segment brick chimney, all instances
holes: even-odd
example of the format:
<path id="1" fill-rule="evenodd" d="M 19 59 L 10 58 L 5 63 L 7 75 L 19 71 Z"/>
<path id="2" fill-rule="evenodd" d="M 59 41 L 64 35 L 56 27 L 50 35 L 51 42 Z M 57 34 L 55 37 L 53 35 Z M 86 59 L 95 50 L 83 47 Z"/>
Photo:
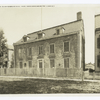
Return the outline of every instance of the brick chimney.
<path id="1" fill-rule="evenodd" d="M 82 14 L 83 13 L 79 12 L 77 14 L 77 20 L 81 20 L 82 18 Z"/>

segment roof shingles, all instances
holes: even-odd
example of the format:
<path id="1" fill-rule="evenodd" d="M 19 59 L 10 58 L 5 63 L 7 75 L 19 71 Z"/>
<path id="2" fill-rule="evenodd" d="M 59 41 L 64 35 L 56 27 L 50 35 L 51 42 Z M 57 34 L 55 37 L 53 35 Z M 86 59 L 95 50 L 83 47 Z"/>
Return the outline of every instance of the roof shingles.
<path id="1" fill-rule="evenodd" d="M 63 34 L 66 34 L 71 33 L 68 35 L 72 34 L 72 32 L 78 31 L 82 29 L 83 25 L 83 20 L 79 20 L 77 21 L 76 21 L 64 24 L 57 26 L 49 28 L 42 30 L 45 34 L 44 38 L 42 39 L 46 39 L 51 37 L 55 37 L 55 35 L 54 35 L 56 32 L 56 28 L 64 27 L 63 28 L 65 29 Z M 28 42 L 28 43 L 33 41 L 37 41 L 37 33 L 41 32 L 40 31 L 36 31 L 38 32 L 34 32 L 26 35 L 29 37 L 29 38 L 27 42 Z M 24 43 L 23 42 L 23 37 L 22 39 L 15 43 L 13 44 L 16 45 Z M 39 40 L 41 40 L 40 38 Z"/>

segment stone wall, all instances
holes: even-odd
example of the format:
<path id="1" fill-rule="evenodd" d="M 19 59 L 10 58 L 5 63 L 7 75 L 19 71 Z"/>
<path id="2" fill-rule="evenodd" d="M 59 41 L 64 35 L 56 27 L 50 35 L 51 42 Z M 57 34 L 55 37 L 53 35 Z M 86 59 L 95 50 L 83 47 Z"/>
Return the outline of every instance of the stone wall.
<path id="1" fill-rule="evenodd" d="M 14 47 L 15 49 L 14 53 L 15 51 L 15 67 L 18 68 L 19 68 L 19 62 L 22 62 L 27 64 L 26 68 L 29 68 L 28 63 L 29 60 L 33 61 L 32 62 L 32 68 L 33 68 L 37 69 L 38 67 L 38 59 L 43 59 L 44 61 L 44 68 L 45 70 L 43 71 L 46 71 L 45 75 L 50 75 L 50 74 L 54 76 L 55 73 L 54 73 L 53 69 L 52 69 L 47 72 L 46 69 L 46 68 L 50 68 L 50 60 L 51 58 L 55 59 L 55 68 L 58 68 L 56 71 L 57 71 L 56 75 L 58 76 L 62 75 L 60 76 L 66 76 L 66 70 L 63 69 L 59 70 L 59 68 L 60 68 L 64 68 L 64 58 L 68 57 L 70 59 L 69 64 L 69 70 L 70 68 L 72 69 L 76 68 L 79 69 L 80 67 L 80 48 L 79 50 L 80 46 L 80 31 L 79 33 L 73 34 L 66 36 L 58 37 L 50 39 L 37 41 L 38 42 L 28 43 L 19 45 L 15 45 Z M 70 43 L 70 51 L 66 53 L 64 53 L 63 44 L 64 46 L 64 41 L 69 41 Z M 18 49 L 21 48 L 25 48 L 26 50 L 26 54 L 22 56 L 24 57 L 21 59 L 19 59 L 18 54 Z M 55 48 L 55 52 L 54 54 L 50 54 L 50 44 L 53 43 L 54 43 Z M 31 48 L 30 47 L 32 48 L 32 56 L 30 57 L 27 56 L 27 48 Z M 39 45 L 43 45 L 43 55 L 39 55 Z M 42 74 L 40 69 L 39 68 L 40 75 Z M 58 73 L 63 73 L 59 75 L 58 74 Z M 82 61 L 81 63 L 83 63 Z"/>

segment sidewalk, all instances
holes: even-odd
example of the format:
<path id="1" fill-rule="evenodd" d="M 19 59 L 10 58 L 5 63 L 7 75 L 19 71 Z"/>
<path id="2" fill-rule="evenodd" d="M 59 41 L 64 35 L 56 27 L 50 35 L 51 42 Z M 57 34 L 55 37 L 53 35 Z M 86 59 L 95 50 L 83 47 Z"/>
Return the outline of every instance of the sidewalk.
<path id="1" fill-rule="evenodd" d="M 51 78 L 45 77 L 31 77 L 19 76 L 0 76 L 0 78 L 7 78 L 8 80 L 8 78 L 21 79 L 42 79 L 55 80 L 67 80 L 78 81 L 82 81 L 82 79 L 74 79 L 63 77 L 64 78 L 58 77 Z M 100 82 L 100 80 L 92 80 L 84 79 L 84 81 L 95 82 Z"/>

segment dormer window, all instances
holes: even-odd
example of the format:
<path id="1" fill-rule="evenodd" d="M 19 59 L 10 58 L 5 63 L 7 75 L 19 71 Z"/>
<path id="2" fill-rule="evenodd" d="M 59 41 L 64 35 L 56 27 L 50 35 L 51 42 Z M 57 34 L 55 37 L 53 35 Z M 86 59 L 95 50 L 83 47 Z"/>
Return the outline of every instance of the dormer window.
<path id="1" fill-rule="evenodd" d="M 42 33 L 40 34 L 38 34 L 38 39 L 42 38 Z"/>
<path id="2" fill-rule="evenodd" d="M 60 30 L 58 28 L 57 30 L 57 35 L 61 34 L 60 33 Z"/>
<path id="3" fill-rule="evenodd" d="M 30 38 L 26 35 L 23 36 L 23 41 L 26 42 L 28 42 L 26 41 Z"/>
<path id="4" fill-rule="evenodd" d="M 43 38 L 45 35 L 45 33 L 43 33 Z"/>
<path id="5" fill-rule="evenodd" d="M 45 35 L 45 33 L 41 32 L 43 33 L 38 33 L 38 39 L 43 38 Z"/>
<path id="6" fill-rule="evenodd" d="M 62 27 L 58 27 L 56 30 L 56 35 L 59 35 L 65 32 L 63 31 L 66 30 Z"/>

